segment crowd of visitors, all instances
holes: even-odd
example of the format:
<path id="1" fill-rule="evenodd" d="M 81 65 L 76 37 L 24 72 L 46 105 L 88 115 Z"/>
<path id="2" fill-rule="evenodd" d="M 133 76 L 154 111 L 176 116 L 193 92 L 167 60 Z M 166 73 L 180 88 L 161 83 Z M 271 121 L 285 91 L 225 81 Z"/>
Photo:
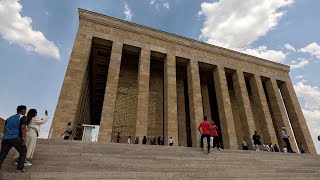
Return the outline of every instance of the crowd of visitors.
<path id="1" fill-rule="evenodd" d="M 6 119 L 0 155 L 0 169 L 12 146 L 16 149 L 16 153 L 14 157 L 17 168 L 17 172 L 25 172 L 24 166 L 32 166 L 31 162 L 36 145 L 37 139 L 40 132 L 40 126 L 48 121 L 49 117 L 46 110 L 43 118 L 37 118 L 37 109 L 30 109 L 27 114 L 27 107 L 23 105 L 17 107 L 17 113 Z M 215 148 L 220 150 L 222 146 L 222 142 L 220 140 L 218 131 L 219 129 L 217 125 L 213 122 L 209 122 L 206 116 L 204 116 L 204 120 L 198 125 L 198 130 L 201 135 L 200 138 L 200 145 L 202 152 L 204 149 L 204 139 L 207 143 L 207 153 L 210 154 L 210 147 Z M 252 138 L 253 150 L 258 151 L 262 150 L 272 152 L 281 152 L 277 144 L 267 143 L 261 143 L 261 138 L 255 130 Z M 285 144 L 283 147 L 282 152 L 294 153 L 289 140 L 290 136 L 286 133 L 286 128 L 282 126 L 281 132 L 281 136 Z M 144 135 L 141 143 L 145 145 L 147 144 L 156 145 L 164 145 L 164 136 L 159 136 L 156 141 L 156 137 L 151 138 L 148 140 Z M 69 140 L 73 133 L 72 128 L 72 124 L 69 122 L 65 131 L 61 134 L 64 140 Z M 81 140 L 82 136 L 82 127 L 79 123 L 76 128 L 76 132 L 73 140 Z M 249 150 L 248 142 L 244 139 L 242 145 L 243 150 Z M 303 146 L 301 143 L 297 145 L 301 153 L 306 153 Z M 116 142 L 120 143 L 122 138 L 119 131 L 116 137 Z M 172 136 L 168 140 L 168 145 L 173 146 L 174 144 L 174 140 Z M 133 142 L 135 144 L 140 144 L 139 136 L 136 136 Z M 132 141 L 131 136 L 128 136 L 127 143 L 131 145 Z"/>
<path id="2" fill-rule="evenodd" d="M 210 154 L 210 148 L 215 148 L 221 150 L 222 146 L 223 146 L 219 136 L 218 130 L 219 130 L 218 126 L 213 121 L 209 122 L 206 116 L 204 116 L 204 120 L 199 124 L 198 129 L 199 133 L 201 134 L 200 139 L 200 145 L 202 152 L 204 149 L 204 141 L 208 142 L 207 143 L 207 153 Z M 292 149 L 289 140 L 289 136 L 287 134 L 285 127 L 281 127 L 281 131 L 282 138 L 285 144 L 282 149 L 283 150 L 279 149 L 278 144 L 266 143 L 261 143 L 261 138 L 259 134 L 255 130 L 252 138 L 252 149 L 255 151 L 261 151 L 276 152 L 295 153 Z M 149 139 L 144 135 L 141 144 L 160 145 L 164 145 L 164 136 L 159 136 L 156 141 L 155 137 Z M 245 138 L 242 142 L 242 150 L 249 150 L 249 146 Z M 301 142 L 298 146 L 300 153 L 305 153 L 302 143 Z M 173 146 L 174 142 L 173 138 L 171 136 L 168 141 L 168 146 Z M 139 137 L 137 136 L 134 141 L 134 144 L 140 144 Z M 121 143 L 120 131 L 117 136 L 117 143 Z M 131 136 L 129 136 L 126 143 L 130 144 L 132 143 Z"/>

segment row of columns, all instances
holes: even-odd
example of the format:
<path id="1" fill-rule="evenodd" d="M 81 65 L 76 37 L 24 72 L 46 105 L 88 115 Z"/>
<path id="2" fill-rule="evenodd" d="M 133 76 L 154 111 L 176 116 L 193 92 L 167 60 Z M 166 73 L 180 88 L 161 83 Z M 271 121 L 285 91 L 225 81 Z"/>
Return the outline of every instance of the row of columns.
<path id="1" fill-rule="evenodd" d="M 260 116 L 260 119 L 254 119 L 243 71 L 235 71 L 232 76 L 236 98 L 239 107 L 241 123 L 244 137 L 251 145 L 253 132 L 257 129 L 254 121 L 260 121 L 260 127 L 265 142 L 271 142 L 275 144 L 283 143 L 278 141 L 281 131 L 281 127 L 286 127 L 289 136 L 294 137 L 289 123 L 276 80 L 270 78 L 266 83 L 266 85 L 271 105 L 271 109 L 269 110 L 267 101 L 260 76 L 254 74 L 250 79 L 250 84 L 254 98 L 254 104 Z M 105 96 L 102 113 L 99 137 L 99 141 L 106 142 L 110 142 L 112 137 L 112 128 L 118 84 L 123 43 L 115 41 L 112 48 Z M 178 142 L 179 137 L 177 111 L 176 68 L 176 58 L 174 53 L 168 53 L 164 63 L 164 132 L 165 142 L 167 143 L 170 136 Z M 232 149 L 238 149 L 237 134 L 233 117 L 225 70 L 223 66 L 217 65 L 213 72 L 213 76 L 215 80 L 215 85 L 223 139 L 225 148 Z M 150 49 L 143 48 L 140 54 L 138 76 L 138 92 L 136 132 L 136 136 L 142 137 L 147 134 L 148 118 L 148 107 L 150 71 Z M 198 61 L 191 59 L 187 66 L 188 88 L 191 130 L 193 146 L 197 146 L 200 136 L 196 128 L 204 116 Z M 297 151 L 294 139 L 290 138 L 291 143 L 295 151 Z M 275 119 L 274 124 L 270 112 L 271 110 Z M 287 104 L 294 105 L 287 100 Z"/>
<path id="2" fill-rule="evenodd" d="M 276 119 L 275 128 L 274 126 L 267 102 L 260 76 L 254 74 L 250 78 L 250 84 L 254 100 L 253 105 L 257 109 L 258 119 L 254 119 L 249 97 L 243 72 L 239 71 L 235 71 L 232 78 L 234 83 L 235 93 L 240 112 L 241 124 L 244 130 L 243 134 L 251 144 L 251 137 L 255 129 L 260 129 L 265 142 L 271 142 L 275 144 L 279 144 L 276 133 L 279 133 L 279 128 L 283 126 L 287 128 L 289 136 L 293 136 L 283 103 L 287 106 L 289 119 L 298 141 L 304 144 L 306 149 L 311 153 L 315 152 L 312 141 L 290 79 L 280 85 L 281 92 L 283 97 L 283 102 L 275 79 L 269 79 L 266 84 L 267 90 L 271 100 L 271 109 Z M 99 141 L 104 142 L 111 142 L 115 107 L 118 85 L 122 54 L 123 42 L 119 41 L 114 41 L 112 47 L 108 74 L 101 119 L 99 137 Z M 177 110 L 176 57 L 174 53 L 169 52 L 164 62 L 164 133 L 165 141 L 167 144 L 169 136 L 174 138 L 175 142 L 179 141 Z M 232 149 L 238 149 L 237 135 L 234 122 L 226 77 L 225 68 L 218 64 L 213 71 L 220 120 L 221 124 L 223 140 L 225 148 Z M 150 72 L 150 49 L 142 47 L 140 55 L 138 75 L 138 86 L 136 135 L 140 137 L 147 134 Z M 192 141 L 193 146 L 198 146 L 200 135 L 197 131 L 197 127 L 204 115 L 202 100 L 198 60 L 191 59 L 187 66 L 187 73 Z M 78 56 L 86 52 L 83 56 L 88 57 L 91 47 L 91 43 L 84 47 L 82 43 L 80 49 L 87 49 L 81 52 L 74 49 L 70 61 L 66 77 L 61 93 L 66 93 L 67 87 L 80 87 L 84 80 L 82 77 L 77 81 L 66 83 L 67 78 L 72 74 L 71 70 L 78 62 Z M 73 93 L 72 99 L 81 98 L 80 90 Z M 67 97 L 61 94 L 57 108 L 61 109 L 62 99 Z M 70 119 L 76 114 L 76 110 L 69 112 Z M 85 75 L 85 68 L 83 64 L 80 74 Z M 74 46 L 78 46 L 77 41 L 82 38 L 79 34 Z M 291 137 L 291 143 L 295 149 L 295 143 Z M 89 63 L 87 58 L 82 64 Z M 54 121 L 53 127 L 57 126 L 61 129 Z"/>

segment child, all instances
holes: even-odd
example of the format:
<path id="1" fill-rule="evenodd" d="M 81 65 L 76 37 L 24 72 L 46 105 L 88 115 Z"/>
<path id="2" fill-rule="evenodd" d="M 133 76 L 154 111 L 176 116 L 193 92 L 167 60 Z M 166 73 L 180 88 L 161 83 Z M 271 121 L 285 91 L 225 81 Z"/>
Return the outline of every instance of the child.
<path id="1" fill-rule="evenodd" d="M 171 146 L 173 146 L 173 139 L 174 138 L 170 137 L 169 144 Z"/>
<path id="2" fill-rule="evenodd" d="M 287 147 L 285 146 L 284 146 L 283 151 L 285 153 L 289 152 L 287 151 Z"/>
<path id="3" fill-rule="evenodd" d="M 131 144 L 131 136 L 129 136 L 127 142 L 127 144 Z"/>

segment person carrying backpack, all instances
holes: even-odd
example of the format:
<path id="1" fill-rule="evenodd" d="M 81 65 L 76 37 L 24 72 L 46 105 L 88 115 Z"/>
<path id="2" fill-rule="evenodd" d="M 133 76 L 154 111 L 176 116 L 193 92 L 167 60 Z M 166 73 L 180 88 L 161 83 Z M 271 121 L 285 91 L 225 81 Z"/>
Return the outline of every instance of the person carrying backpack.
<path id="1" fill-rule="evenodd" d="M 65 135 L 64 136 L 64 140 L 69 140 L 71 135 L 72 135 L 72 129 L 71 124 L 69 121 L 68 126 L 66 130 L 61 136 Z"/>

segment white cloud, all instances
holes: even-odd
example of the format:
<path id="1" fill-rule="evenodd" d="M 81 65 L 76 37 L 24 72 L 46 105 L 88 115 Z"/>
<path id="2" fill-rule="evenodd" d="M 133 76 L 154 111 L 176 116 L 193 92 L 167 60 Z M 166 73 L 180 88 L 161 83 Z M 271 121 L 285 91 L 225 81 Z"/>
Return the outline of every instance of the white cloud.
<path id="1" fill-rule="evenodd" d="M 308 126 L 309 128 L 309 130 L 318 153 L 320 153 L 320 144 L 317 138 L 320 134 L 320 120 L 319 122 L 320 116 L 320 110 L 310 110 L 302 109 Z"/>
<path id="2" fill-rule="evenodd" d="M 284 45 L 284 49 L 285 48 L 288 50 L 294 51 L 295 53 L 296 49 L 290 44 L 288 43 Z"/>
<path id="3" fill-rule="evenodd" d="M 19 0 L 0 0 L 0 34 L 2 38 L 6 40 L 10 43 L 19 45 L 29 52 L 34 52 L 44 56 L 48 56 L 52 58 L 59 59 L 60 55 L 59 50 L 55 43 L 46 39 L 46 38 L 42 32 L 33 30 L 32 23 L 32 18 L 25 16 L 21 16 L 22 6 L 19 2 Z"/>
<path id="4" fill-rule="evenodd" d="M 294 64 L 290 65 L 291 70 L 292 69 L 296 69 L 301 68 L 309 64 L 310 62 L 310 61 L 304 58 L 300 58 L 297 60 L 299 61 Z"/>
<path id="5" fill-rule="evenodd" d="M 165 2 L 164 4 L 163 2 L 163 6 L 168 9 L 170 9 L 170 7 L 169 2 Z"/>
<path id="6" fill-rule="evenodd" d="M 201 39 L 203 39 L 209 43 L 229 48 L 245 48 L 260 37 L 265 35 L 278 24 L 279 21 L 284 14 L 283 8 L 292 4 L 295 0 L 248 0 L 244 1 L 234 0 L 219 0 L 221 1 L 209 3 L 205 2 L 201 4 L 201 9 L 199 14 L 205 16 L 205 21 L 201 33 Z"/>
<path id="7" fill-rule="evenodd" d="M 312 138 L 317 149 L 318 153 L 320 153 L 320 144 L 318 140 L 317 141 L 317 136 L 320 135 L 320 120 L 319 122 L 320 116 L 320 88 L 316 86 L 312 86 L 304 83 L 305 82 L 298 82 L 294 87 L 298 97 L 303 100 L 304 104 L 302 104 L 302 109 L 311 134 Z"/>
<path id="8" fill-rule="evenodd" d="M 308 53 L 313 56 L 319 59 L 320 59 L 320 46 L 315 42 L 312 43 L 301 49 L 299 50 L 302 52 Z"/>
<path id="9" fill-rule="evenodd" d="M 133 14 L 126 1 L 124 7 L 125 20 L 130 21 L 132 20 Z"/>
<path id="10" fill-rule="evenodd" d="M 305 77 L 302 75 L 298 75 L 294 78 L 297 79 L 303 79 Z"/>
<path id="11" fill-rule="evenodd" d="M 305 84 L 302 82 L 298 82 L 294 87 L 298 97 L 304 99 L 305 102 L 304 107 L 305 109 L 312 110 L 320 110 L 320 88 L 316 86 L 313 86 Z"/>
<path id="12" fill-rule="evenodd" d="M 243 50 L 237 50 L 240 51 L 243 53 L 258 57 L 272 61 L 281 63 L 282 62 L 285 60 L 286 56 L 286 54 L 285 54 L 281 51 L 272 50 L 268 50 L 266 46 L 260 46 L 260 47 L 252 49 L 248 48 Z"/>
<path id="13" fill-rule="evenodd" d="M 150 0 L 150 4 L 149 2 L 150 5 L 155 7 L 159 12 L 160 10 L 160 8 L 163 7 L 166 9 L 170 9 L 170 5 L 169 1 L 171 0 Z"/>

